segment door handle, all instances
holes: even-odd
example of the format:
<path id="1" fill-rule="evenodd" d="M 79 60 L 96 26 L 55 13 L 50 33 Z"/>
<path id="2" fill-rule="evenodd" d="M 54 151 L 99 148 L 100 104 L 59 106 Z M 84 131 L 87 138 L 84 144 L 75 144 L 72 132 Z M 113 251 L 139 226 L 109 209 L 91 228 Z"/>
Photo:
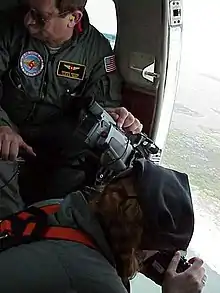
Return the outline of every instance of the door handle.
<path id="1" fill-rule="evenodd" d="M 131 69 L 142 74 L 143 78 L 148 79 L 148 77 L 151 77 L 159 79 L 160 78 L 160 74 L 158 73 L 148 71 L 148 67 L 147 67 L 143 69 L 132 66 L 130 66 Z"/>

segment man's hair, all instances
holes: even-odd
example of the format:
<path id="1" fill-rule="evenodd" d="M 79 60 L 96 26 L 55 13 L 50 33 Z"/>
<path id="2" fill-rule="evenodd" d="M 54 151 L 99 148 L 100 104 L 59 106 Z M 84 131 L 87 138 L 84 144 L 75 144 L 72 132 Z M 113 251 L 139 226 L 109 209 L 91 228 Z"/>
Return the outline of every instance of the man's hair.
<path id="1" fill-rule="evenodd" d="M 66 12 L 74 12 L 75 10 L 79 10 L 83 11 L 86 5 L 87 1 L 88 0 L 56 0 L 56 6 L 59 10 L 61 13 Z"/>

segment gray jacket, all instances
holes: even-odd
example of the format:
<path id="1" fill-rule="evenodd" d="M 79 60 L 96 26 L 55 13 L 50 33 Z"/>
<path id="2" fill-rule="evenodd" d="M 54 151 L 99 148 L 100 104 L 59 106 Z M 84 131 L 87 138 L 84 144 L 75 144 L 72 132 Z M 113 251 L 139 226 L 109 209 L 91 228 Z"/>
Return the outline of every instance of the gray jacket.
<path id="1" fill-rule="evenodd" d="M 87 233 L 94 241 L 99 249 L 99 251 L 90 248 L 81 244 L 68 241 L 53 241 L 51 240 L 36 242 L 12 248 L 0 253 L 0 259 L 1 293 L 12 293 L 16 292 L 29 293 L 74 293 L 125 293 L 127 292 L 120 278 L 117 274 L 114 263 L 114 258 L 111 251 L 102 229 L 94 214 L 89 208 L 88 204 L 82 193 L 78 192 L 70 194 L 61 204 L 61 207 L 56 216 L 51 216 L 48 221 L 52 224 L 68 227 L 78 228 Z"/>

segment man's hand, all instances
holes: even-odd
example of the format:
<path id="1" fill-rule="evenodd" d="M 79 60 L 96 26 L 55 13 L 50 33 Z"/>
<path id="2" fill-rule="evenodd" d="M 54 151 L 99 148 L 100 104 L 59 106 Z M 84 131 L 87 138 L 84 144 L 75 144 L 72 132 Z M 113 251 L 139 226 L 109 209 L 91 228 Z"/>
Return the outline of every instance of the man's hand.
<path id="1" fill-rule="evenodd" d="M 191 267 L 189 268 L 185 271 L 181 273 L 177 273 L 176 271 L 181 257 L 179 252 L 177 253 L 176 253 L 171 262 L 167 270 L 162 288 L 163 293 L 199 293 L 201 292 L 204 285 L 203 281 L 205 278 L 205 270 L 203 266 L 202 268 L 203 262 L 202 260 L 198 258 L 194 258 L 189 261 L 191 263 Z"/>
<path id="2" fill-rule="evenodd" d="M 15 132 L 8 126 L 1 126 L 0 129 L 0 157 L 4 160 L 8 161 L 6 160 L 15 161 L 18 155 L 20 147 L 21 148 L 23 149 L 31 155 L 36 156 L 36 155 L 31 147 L 26 144 L 23 140 L 20 135 L 19 135 Z"/>
<path id="3" fill-rule="evenodd" d="M 113 118 L 117 123 L 118 127 L 122 128 L 127 132 L 131 132 L 134 134 L 140 133 L 142 131 L 143 127 L 143 126 L 137 118 L 136 118 L 129 112 L 124 108 L 122 107 L 118 107 L 120 108 L 113 108 L 108 110 L 108 112 Z"/>

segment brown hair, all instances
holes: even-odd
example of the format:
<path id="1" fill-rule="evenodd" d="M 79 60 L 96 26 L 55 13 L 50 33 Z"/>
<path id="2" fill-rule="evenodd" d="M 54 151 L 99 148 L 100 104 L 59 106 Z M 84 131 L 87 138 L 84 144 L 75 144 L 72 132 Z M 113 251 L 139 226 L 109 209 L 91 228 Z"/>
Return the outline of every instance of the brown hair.
<path id="1" fill-rule="evenodd" d="M 87 2 L 87 0 L 56 0 L 56 7 L 59 9 L 60 13 L 69 12 L 74 12 L 75 10 L 79 10 L 83 11 Z"/>
<path id="2" fill-rule="evenodd" d="M 111 246 L 116 262 L 117 272 L 121 278 L 133 278 L 139 269 L 138 262 L 136 256 L 136 252 L 140 244 L 142 232 L 142 213 L 139 205 L 136 199 L 134 198 L 129 199 L 125 187 L 120 180 L 115 183 L 108 185 L 104 190 L 98 200 L 96 199 L 91 203 L 95 206 L 95 210 L 101 218 L 104 224 L 104 228 Z"/>

